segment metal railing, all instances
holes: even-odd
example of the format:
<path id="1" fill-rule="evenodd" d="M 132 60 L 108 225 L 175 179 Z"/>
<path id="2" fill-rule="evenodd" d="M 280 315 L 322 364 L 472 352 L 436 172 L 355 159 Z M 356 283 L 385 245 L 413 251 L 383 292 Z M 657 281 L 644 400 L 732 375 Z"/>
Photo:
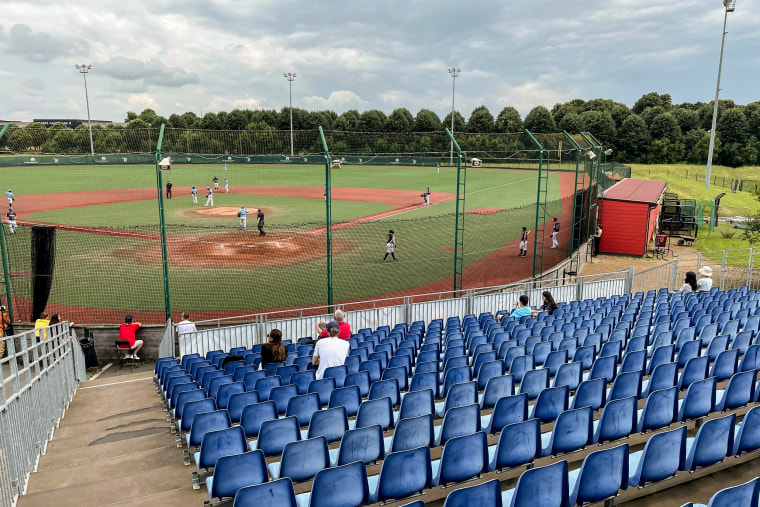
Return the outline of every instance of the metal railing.
<path id="1" fill-rule="evenodd" d="M 165 329 L 158 348 L 158 358 L 170 357 L 174 357 L 175 351 L 174 327 L 171 319 L 168 318 Z"/>
<path id="2" fill-rule="evenodd" d="M 527 295 L 531 304 L 540 305 L 542 291 L 550 290 L 556 302 L 568 302 L 573 300 L 606 297 L 630 291 L 633 284 L 633 268 L 627 268 L 621 271 L 565 280 L 559 279 L 523 282 L 502 286 L 467 290 L 462 297 L 454 297 L 450 291 L 390 299 L 358 302 L 347 305 L 341 305 L 353 330 L 418 321 L 429 322 L 434 319 L 477 314 L 487 311 L 495 312 L 499 310 L 512 309 L 521 295 Z M 327 307 L 315 307 L 305 309 L 249 315 L 230 319 L 219 319 L 215 328 L 179 335 L 179 356 L 194 352 L 203 355 L 212 350 L 229 350 L 236 347 L 249 348 L 256 344 L 263 343 L 270 330 L 276 328 L 282 331 L 284 339 L 296 340 L 301 337 L 314 336 L 319 320 L 330 320 L 332 316 L 325 312 Z M 252 320 L 244 324 L 221 327 L 221 321 L 239 321 L 246 318 Z M 309 316 L 303 313 L 322 308 L 322 313 Z M 378 305 L 394 301 L 401 304 Z M 283 318 L 288 313 L 296 316 Z M 352 310 L 346 308 L 352 306 L 358 309 Z"/>
<path id="3" fill-rule="evenodd" d="M 50 327 L 30 331 L 4 338 L 8 352 L 7 357 L 0 360 L 2 371 L 2 381 L 0 385 L 0 505 L 14 506 L 20 494 L 24 494 L 30 473 L 35 470 L 39 459 L 72 398 L 77 387 L 77 380 L 85 378 L 84 357 L 67 321 Z"/>

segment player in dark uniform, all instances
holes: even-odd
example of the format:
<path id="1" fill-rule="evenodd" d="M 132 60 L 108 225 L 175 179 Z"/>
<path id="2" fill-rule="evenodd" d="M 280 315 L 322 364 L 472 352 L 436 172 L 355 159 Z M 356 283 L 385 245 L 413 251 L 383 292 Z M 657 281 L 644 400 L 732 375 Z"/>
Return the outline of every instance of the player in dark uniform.
<path id="1" fill-rule="evenodd" d="M 259 235 L 265 237 L 266 233 L 263 229 L 265 224 L 264 221 L 264 214 L 262 210 L 261 209 L 257 209 L 257 226 L 259 231 Z"/>
<path id="2" fill-rule="evenodd" d="M 553 218 L 553 227 L 551 235 L 552 243 L 552 247 L 550 248 L 557 248 L 559 245 L 556 238 L 560 230 L 560 224 L 557 219 L 558 218 Z"/>
<path id="3" fill-rule="evenodd" d="M 167 180 L 166 187 L 166 197 L 167 199 L 171 199 L 172 197 L 172 183 L 168 181 Z"/>
<path id="4" fill-rule="evenodd" d="M 523 227 L 521 237 L 519 248 L 520 248 L 520 252 L 519 257 L 527 257 L 527 247 L 529 232 L 526 227 Z"/>
<path id="5" fill-rule="evenodd" d="M 15 233 L 17 226 L 16 218 L 17 214 L 12 208 L 9 208 L 9 210 L 6 214 L 10 232 L 11 234 L 15 234 Z"/>
<path id="6" fill-rule="evenodd" d="M 398 261 L 395 256 L 395 246 L 396 248 L 395 234 L 394 230 L 389 230 L 388 235 L 387 233 L 386 252 L 382 262 L 385 262 L 388 256 L 391 255 L 394 261 Z"/>

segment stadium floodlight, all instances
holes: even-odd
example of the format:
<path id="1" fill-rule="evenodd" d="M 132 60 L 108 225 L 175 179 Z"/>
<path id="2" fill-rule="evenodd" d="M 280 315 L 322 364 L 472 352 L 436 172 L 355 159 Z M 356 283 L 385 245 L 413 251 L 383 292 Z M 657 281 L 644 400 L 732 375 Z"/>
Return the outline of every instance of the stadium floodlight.
<path id="1" fill-rule="evenodd" d="M 586 152 L 586 156 L 592 161 L 597 158 L 596 154 L 591 150 L 589 150 Z"/>
<path id="2" fill-rule="evenodd" d="M 158 167 L 161 171 L 162 170 L 166 171 L 171 169 L 171 158 L 169 157 L 165 157 L 159 162 Z"/>
<path id="3" fill-rule="evenodd" d="M 453 67 L 448 69 L 448 71 L 452 78 L 452 99 L 451 122 L 451 133 L 453 137 L 454 131 L 454 124 L 455 86 L 455 81 L 461 72 L 461 68 L 455 68 Z M 450 165 L 453 166 L 453 140 L 451 141 L 450 156 Z"/>
<path id="4" fill-rule="evenodd" d="M 613 152 L 613 150 L 612 149 L 608 149 L 603 153 L 607 156 L 610 156 Z"/>
<path id="5" fill-rule="evenodd" d="M 87 73 L 92 69 L 92 65 L 88 64 L 75 64 L 75 68 L 83 75 L 86 99 L 87 111 L 88 118 L 89 134 L 91 149 L 91 155 L 94 156 L 94 147 L 92 135 L 92 126 L 91 121 L 88 95 L 86 77 Z"/>
<path id="6" fill-rule="evenodd" d="M 705 187 L 709 188 L 710 184 L 712 161 L 713 156 L 716 131 L 716 126 L 718 110 L 718 105 L 723 56 L 725 43 L 727 18 L 727 13 L 735 11 L 735 0 L 722 0 L 724 7 L 724 19 L 719 64 L 712 122 L 707 160 L 705 180 Z"/>
<path id="7" fill-rule="evenodd" d="M 290 128 L 290 143 L 291 147 L 290 154 L 292 157 L 294 154 L 293 127 L 292 97 L 292 83 L 296 77 L 296 73 L 284 73 L 283 76 L 288 80 L 289 84 L 289 96 Z"/>

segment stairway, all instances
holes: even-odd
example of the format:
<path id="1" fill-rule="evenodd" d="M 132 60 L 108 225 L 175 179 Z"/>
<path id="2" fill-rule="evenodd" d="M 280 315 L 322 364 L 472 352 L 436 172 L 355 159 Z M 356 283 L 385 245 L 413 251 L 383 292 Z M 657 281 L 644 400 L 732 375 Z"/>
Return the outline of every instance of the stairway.
<path id="1" fill-rule="evenodd" d="M 182 451 L 177 448 L 152 381 L 152 364 L 141 366 L 139 373 L 121 374 L 117 372 L 81 384 L 45 453 L 40 459 L 37 471 L 30 476 L 26 495 L 19 498 L 18 507 L 57 506 L 101 506 L 117 504 L 122 506 L 159 505 L 163 507 L 197 505 L 208 499 L 205 489 L 194 491 L 191 486 L 191 473 L 194 467 L 183 467 Z"/>

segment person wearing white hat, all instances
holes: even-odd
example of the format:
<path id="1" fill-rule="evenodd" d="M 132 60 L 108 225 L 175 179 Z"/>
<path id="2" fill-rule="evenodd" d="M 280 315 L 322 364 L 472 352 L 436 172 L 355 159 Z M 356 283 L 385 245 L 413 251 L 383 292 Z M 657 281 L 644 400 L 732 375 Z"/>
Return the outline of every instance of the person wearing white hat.
<path id="1" fill-rule="evenodd" d="M 704 266 L 699 269 L 700 278 L 697 282 L 697 291 L 709 291 L 712 287 L 713 283 L 712 278 L 712 270 L 710 266 Z"/>

